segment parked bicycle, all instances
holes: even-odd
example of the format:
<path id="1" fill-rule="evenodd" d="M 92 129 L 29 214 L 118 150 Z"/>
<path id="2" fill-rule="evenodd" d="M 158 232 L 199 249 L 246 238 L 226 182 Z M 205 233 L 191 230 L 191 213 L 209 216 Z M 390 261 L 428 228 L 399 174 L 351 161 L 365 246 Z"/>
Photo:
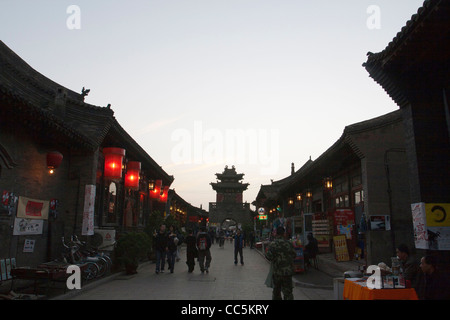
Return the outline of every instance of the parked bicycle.
<path id="1" fill-rule="evenodd" d="M 63 255 L 64 261 L 70 264 L 77 265 L 79 266 L 83 276 L 83 280 L 91 280 L 97 277 L 99 273 L 100 269 L 97 263 L 91 259 L 86 259 L 80 255 L 79 251 L 79 247 L 75 245 L 69 246 L 65 243 L 64 237 L 62 237 L 62 243 L 64 250 Z"/>
<path id="2" fill-rule="evenodd" d="M 73 235 L 71 241 L 73 245 L 78 247 L 76 254 L 79 258 L 94 262 L 99 266 L 99 272 L 97 277 L 101 277 L 106 274 L 111 270 L 112 266 L 112 261 L 110 257 L 106 253 L 98 251 L 98 250 L 91 247 L 86 242 L 80 241 L 76 235 Z"/>

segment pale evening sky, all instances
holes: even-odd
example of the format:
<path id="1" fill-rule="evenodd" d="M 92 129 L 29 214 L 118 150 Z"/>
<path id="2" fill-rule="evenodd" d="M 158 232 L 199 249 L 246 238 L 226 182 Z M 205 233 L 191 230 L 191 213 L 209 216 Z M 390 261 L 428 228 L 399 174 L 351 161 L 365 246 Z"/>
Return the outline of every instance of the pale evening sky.
<path id="1" fill-rule="evenodd" d="M 398 108 L 378 84 L 373 81 L 362 66 L 368 51 L 378 52 L 384 49 L 422 4 L 424 0 L 317 0 L 187 0 L 77 1 L 48 0 L 42 1 L 0 0 L 0 39 L 38 72 L 73 91 L 80 92 L 83 86 L 92 90 L 85 102 L 99 106 L 112 105 L 117 120 L 124 128 L 166 172 L 176 177 L 172 186 L 182 198 L 194 205 L 208 209 L 208 202 L 215 202 L 215 193 L 209 184 L 224 167 L 235 165 L 238 173 L 245 173 L 243 182 L 251 184 L 242 198 L 250 203 L 254 200 L 261 185 L 288 176 L 294 161 L 296 170 L 311 157 L 315 160 L 340 137 L 345 126 L 385 114 Z"/>

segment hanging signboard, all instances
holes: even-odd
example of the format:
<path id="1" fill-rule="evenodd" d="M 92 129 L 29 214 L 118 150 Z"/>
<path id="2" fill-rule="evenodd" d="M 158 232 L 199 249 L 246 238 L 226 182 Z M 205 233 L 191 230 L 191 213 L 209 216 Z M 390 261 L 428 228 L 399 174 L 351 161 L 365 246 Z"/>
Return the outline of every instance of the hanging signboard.
<path id="1" fill-rule="evenodd" d="M 82 235 L 94 235 L 94 211 L 95 199 L 96 185 L 85 185 L 85 195 L 84 206 L 82 226 Z"/>
<path id="2" fill-rule="evenodd" d="M 40 219 L 47 220 L 49 211 L 49 201 L 40 200 L 32 199 L 20 196 L 19 195 L 18 203 L 17 216 L 18 218 L 35 219 Z"/>

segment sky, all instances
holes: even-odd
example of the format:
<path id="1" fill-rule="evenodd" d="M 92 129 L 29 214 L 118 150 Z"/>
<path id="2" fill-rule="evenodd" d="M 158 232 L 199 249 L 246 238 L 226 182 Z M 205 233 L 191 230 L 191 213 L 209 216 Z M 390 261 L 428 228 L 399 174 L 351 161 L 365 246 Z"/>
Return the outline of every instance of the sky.
<path id="1" fill-rule="evenodd" d="M 215 202 L 215 192 L 209 183 L 216 182 L 215 174 L 223 172 L 225 166 L 235 166 L 238 173 L 245 173 L 243 183 L 250 184 L 242 199 L 250 203 L 254 201 L 261 185 L 290 175 L 292 162 L 297 170 L 310 158 L 315 160 L 341 137 L 345 126 L 377 117 L 399 108 L 362 67 L 368 51 L 381 52 L 423 4 L 423 0 L 184 0 L 101 0 L 87 1 L 41 0 L 0 0 L 0 39 L 38 72 L 73 91 L 80 92 L 83 86 L 91 90 L 84 102 L 98 106 L 110 105 L 118 122 L 164 170 L 175 178 L 171 187 L 187 202 L 208 209 L 209 202 Z"/>

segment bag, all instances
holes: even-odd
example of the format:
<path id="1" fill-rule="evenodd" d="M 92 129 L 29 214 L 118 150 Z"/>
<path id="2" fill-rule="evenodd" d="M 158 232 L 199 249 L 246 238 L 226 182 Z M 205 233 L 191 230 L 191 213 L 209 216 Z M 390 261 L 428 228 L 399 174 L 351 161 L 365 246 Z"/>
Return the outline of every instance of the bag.
<path id="1" fill-rule="evenodd" d="M 206 234 L 203 234 L 199 237 L 197 245 L 199 250 L 206 250 L 207 248 L 207 241 Z"/>

